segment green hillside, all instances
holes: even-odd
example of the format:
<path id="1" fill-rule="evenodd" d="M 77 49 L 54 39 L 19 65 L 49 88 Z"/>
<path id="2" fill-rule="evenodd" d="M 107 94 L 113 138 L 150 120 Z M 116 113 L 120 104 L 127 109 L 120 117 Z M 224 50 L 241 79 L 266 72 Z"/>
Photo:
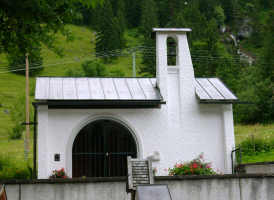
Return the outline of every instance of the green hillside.
<path id="1" fill-rule="evenodd" d="M 26 167 L 24 159 L 24 144 L 23 139 L 17 140 L 10 140 L 9 135 L 14 123 L 11 117 L 11 112 L 15 105 L 25 103 L 18 100 L 23 98 L 25 89 L 25 80 L 24 76 L 6 72 L 7 61 L 5 55 L 0 56 L 0 135 L 0 157 L 9 157 L 13 166 L 20 168 Z M 57 35 L 58 41 L 57 39 L 58 45 L 64 49 L 64 56 L 61 57 L 44 47 L 42 52 L 43 52 L 44 69 L 38 76 L 65 76 L 68 69 L 81 70 L 81 65 L 85 60 L 94 59 L 95 45 L 95 35 L 93 31 L 87 28 L 82 26 L 68 25 L 67 27 L 71 32 L 74 39 L 71 41 L 67 41 L 65 37 L 61 35 Z M 254 134 L 259 137 L 274 138 L 274 125 L 264 125 L 237 125 L 235 129 L 236 139 L 236 143 L 238 144 L 252 134 Z M 132 72 L 132 59 L 130 55 L 126 56 L 120 56 L 111 63 L 106 65 L 107 71 L 118 70 L 122 71 L 125 76 L 131 76 Z M 125 33 L 127 47 L 139 46 L 139 40 L 136 36 L 135 30 L 130 30 Z M 35 77 L 30 78 L 31 98 L 33 102 L 35 82 Z M 141 64 L 141 58 L 137 53 L 137 72 Z M 272 154 L 262 158 L 265 160 L 272 160 L 273 155 Z M 32 153 L 30 153 L 29 165 L 32 166 Z M 257 160 L 256 159 L 261 161 L 262 156 L 258 156 L 258 158 L 254 157 L 252 161 Z M 23 106 L 19 107 L 23 109 L 17 112 L 24 112 Z"/>
<path id="2" fill-rule="evenodd" d="M 16 165 L 20 166 L 24 160 L 23 158 L 24 154 L 24 145 L 23 140 L 9 140 L 9 133 L 13 126 L 13 122 L 11 118 L 11 111 L 16 104 L 25 104 L 19 101 L 19 97 L 23 98 L 25 90 L 25 80 L 24 76 L 6 72 L 5 66 L 7 66 L 7 61 L 5 55 L 0 55 L 0 156 L 3 155 L 12 158 L 16 161 Z M 95 36 L 93 31 L 87 28 L 73 25 L 68 25 L 67 27 L 71 32 L 73 37 L 73 41 L 67 41 L 65 37 L 60 34 L 58 36 L 58 45 L 64 49 L 64 56 L 60 57 L 46 48 L 43 49 L 44 70 L 38 76 L 65 76 L 68 69 L 81 70 L 81 64 L 87 60 L 94 59 Z M 109 64 L 106 64 L 107 71 L 118 70 L 122 71 L 125 76 L 131 76 L 132 72 L 132 58 L 129 56 L 118 57 L 118 58 Z M 127 32 L 125 36 L 128 46 L 137 46 L 137 41 Z M 35 85 L 35 77 L 30 77 L 31 98 L 33 102 L 33 98 Z M 137 70 L 141 63 L 141 59 L 137 57 L 136 62 Z M 20 106 L 21 110 L 17 112 L 25 112 L 23 106 Z"/>

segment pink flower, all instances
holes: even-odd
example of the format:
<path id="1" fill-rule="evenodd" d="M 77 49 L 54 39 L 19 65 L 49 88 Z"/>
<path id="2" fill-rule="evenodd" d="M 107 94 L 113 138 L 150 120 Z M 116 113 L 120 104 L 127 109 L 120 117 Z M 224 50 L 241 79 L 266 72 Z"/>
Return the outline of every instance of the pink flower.
<path id="1" fill-rule="evenodd" d="M 204 156 L 202 152 L 199 156 L 199 158 L 203 160 L 204 158 Z"/>
<path id="2" fill-rule="evenodd" d="M 178 168 L 180 168 L 184 165 L 180 163 L 181 164 L 176 164 L 177 169 Z"/>
<path id="3" fill-rule="evenodd" d="M 211 166 L 212 165 L 208 164 L 207 163 L 206 168 L 211 168 Z"/>

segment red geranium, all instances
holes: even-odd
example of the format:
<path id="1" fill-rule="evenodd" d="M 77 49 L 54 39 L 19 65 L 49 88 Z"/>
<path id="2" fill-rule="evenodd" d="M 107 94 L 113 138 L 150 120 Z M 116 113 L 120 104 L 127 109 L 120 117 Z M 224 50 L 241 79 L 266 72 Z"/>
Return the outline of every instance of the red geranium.
<path id="1" fill-rule="evenodd" d="M 67 176 L 65 172 L 64 168 L 63 168 L 59 170 L 53 170 L 53 172 L 51 176 L 48 178 L 67 178 Z"/>
<path id="2" fill-rule="evenodd" d="M 204 158 L 203 154 L 200 154 L 198 157 L 189 162 L 181 163 L 176 163 L 173 168 L 169 168 L 168 171 L 169 171 L 169 175 L 209 175 L 216 174 L 216 173 L 211 167 L 210 163 L 208 163 L 204 162 L 203 158 Z"/>

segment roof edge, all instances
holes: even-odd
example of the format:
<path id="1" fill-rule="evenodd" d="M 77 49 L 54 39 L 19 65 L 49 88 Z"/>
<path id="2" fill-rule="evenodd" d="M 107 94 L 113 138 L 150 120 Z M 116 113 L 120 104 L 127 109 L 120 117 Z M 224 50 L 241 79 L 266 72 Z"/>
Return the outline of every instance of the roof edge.
<path id="1" fill-rule="evenodd" d="M 33 106 L 45 105 L 49 106 L 51 108 L 64 108 L 68 109 L 73 108 L 79 108 L 77 109 L 86 108 L 98 109 L 105 108 L 109 109 L 122 108 L 160 108 L 162 104 L 166 104 L 166 102 L 161 100 L 51 100 L 41 101 L 37 100 L 31 104 L 35 105 Z"/>
<path id="2" fill-rule="evenodd" d="M 152 28 L 153 32 L 190 32 L 193 30 L 189 28 L 153 28 L 153 30 Z"/>

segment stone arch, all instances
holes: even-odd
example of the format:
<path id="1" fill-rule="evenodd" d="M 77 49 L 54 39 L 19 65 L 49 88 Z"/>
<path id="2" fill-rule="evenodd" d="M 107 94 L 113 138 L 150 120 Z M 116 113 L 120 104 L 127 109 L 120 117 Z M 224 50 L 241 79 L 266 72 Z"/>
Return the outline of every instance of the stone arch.
<path id="1" fill-rule="evenodd" d="M 65 168 L 67 172 L 69 177 L 72 177 L 72 150 L 74 142 L 75 139 L 81 130 L 86 126 L 96 121 L 103 120 L 108 120 L 116 122 L 120 124 L 128 130 L 133 138 L 135 142 L 137 149 L 137 158 L 142 158 L 142 150 L 141 141 L 139 137 L 139 135 L 136 130 L 128 121 L 124 119 L 119 116 L 115 115 L 103 114 L 105 115 L 96 115 L 90 116 L 86 118 L 79 123 L 78 123 L 76 127 L 74 127 L 71 133 L 66 146 L 66 151 L 65 155 L 66 159 L 65 164 L 66 162 L 66 166 Z"/>

